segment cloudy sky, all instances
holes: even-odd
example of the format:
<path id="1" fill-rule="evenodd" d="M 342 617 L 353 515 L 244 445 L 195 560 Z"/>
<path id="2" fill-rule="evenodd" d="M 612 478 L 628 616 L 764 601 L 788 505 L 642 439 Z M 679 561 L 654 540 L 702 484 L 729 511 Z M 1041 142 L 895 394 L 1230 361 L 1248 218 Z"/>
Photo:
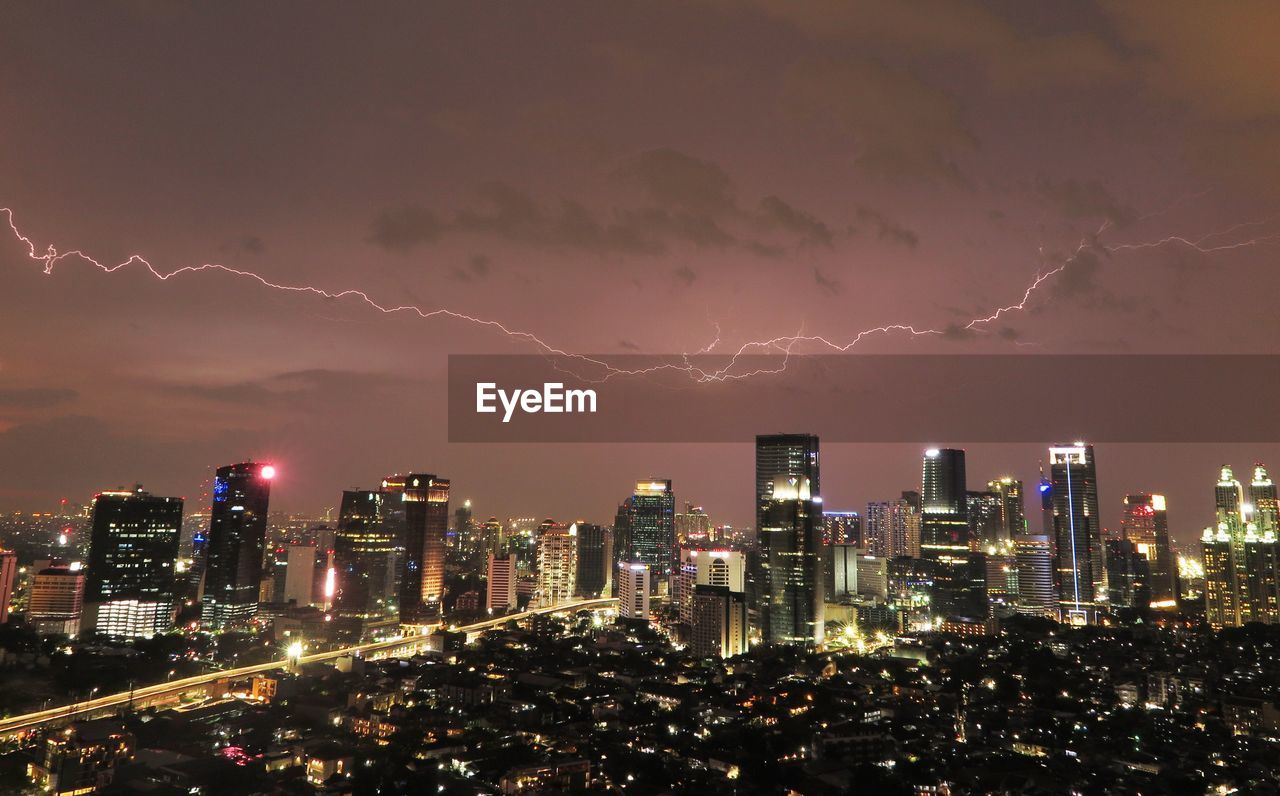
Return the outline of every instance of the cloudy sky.
<path id="1" fill-rule="evenodd" d="M 41 253 L 79 249 L 111 265 L 138 253 L 162 272 L 213 261 L 281 284 L 362 291 L 381 305 L 448 310 L 503 324 L 566 350 L 608 354 L 696 351 L 719 337 L 718 351 L 799 331 L 843 343 L 878 325 L 908 324 L 940 335 L 872 334 L 855 347 L 863 352 L 1194 353 L 1277 351 L 1275 244 L 1280 243 L 1280 8 L 1273 3 L 1085 2 L 1079 4 L 711 1 L 698 3 L 381 4 L 8 4 L 0 15 L 0 203 Z M 279 462 L 278 507 L 302 511 L 335 505 L 339 491 L 409 467 L 448 476 L 481 514 L 578 516 L 606 522 L 636 476 L 665 475 L 719 520 L 745 524 L 752 514 L 749 445 L 448 445 L 444 359 L 451 352 L 536 353 L 529 340 L 450 316 L 385 315 L 356 300 L 278 291 L 226 272 L 200 271 L 158 280 L 136 264 L 108 275 L 70 257 L 46 273 L 16 236 L 0 236 L 0 509 L 32 509 L 136 480 L 159 492 L 193 495 L 212 466 L 252 456 Z M 1098 452 L 1106 523 L 1115 524 L 1125 490 L 1166 490 L 1176 535 L 1188 540 L 1209 519 L 1217 464 L 1280 458 L 1280 445 L 1103 445 Z M 850 508 L 918 485 L 919 445 L 843 445 L 823 450 L 827 505 Z M 971 482 L 1009 471 L 1031 480 L 1043 445 L 969 446 Z M 1250 413 L 1271 429 L 1275 408 L 1251 404 L 1247 376 L 1204 411 Z M 969 330 L 968 322 L 1022 301 L 1028 284 L 1065 263 L 1016 310 Z M 761 418 L 761 430 L 807 430 L 794 418 Z"/>

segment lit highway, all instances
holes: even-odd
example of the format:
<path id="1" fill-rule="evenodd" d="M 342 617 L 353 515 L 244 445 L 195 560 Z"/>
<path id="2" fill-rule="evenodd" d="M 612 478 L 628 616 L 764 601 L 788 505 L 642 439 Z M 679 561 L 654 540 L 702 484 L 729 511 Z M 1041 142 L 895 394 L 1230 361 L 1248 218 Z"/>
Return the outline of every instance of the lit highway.
<path id="1" fill-rule="evenodd" d="M 182 693 L 207 687 L 217 683 L 238 680 L 257 674 L 281 669 L 294 665 L 295 661 L 287 657 L 279 660 L 199 675 L 155 684 L 0 720 L 0 738 L 8 738 L 38 729 L 45 725 L 62 723 L 73 719 L 105 715 L 128 706 L 143 707 L 175 699 Z M 429 636 L 424 634 L 356 645 L 334 650 L 299 656 L 297 664 L 330 662 L 351 655 L 371 659 L 381 659 L 420 652 L 426 645 Z M 475 634 L 537 615 L 613 608 L 616 604 L 616 597 L 576 601 L 499 617 L 468 625 L 446 628 L 452 632 Z"/>

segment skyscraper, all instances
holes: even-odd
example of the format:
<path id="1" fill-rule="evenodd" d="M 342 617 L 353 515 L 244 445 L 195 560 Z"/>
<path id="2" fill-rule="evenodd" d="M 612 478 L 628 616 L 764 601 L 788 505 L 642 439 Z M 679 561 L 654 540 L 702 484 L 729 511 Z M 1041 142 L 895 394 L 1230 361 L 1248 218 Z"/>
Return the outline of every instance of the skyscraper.
<path id="1" fill-rule="evenodd" d="M 1052 518 L 1057 558 L 1055 566 L 1061 618 L 1071 624 L 1095 623 L 1107 597 L 1098 500 L 1096 469 L 1093 447 L 1084 443 L 1057 446 L 1049 448 L 1051 471 Z"/>
<path id="2" fill-rule="evenodd" d="M 612 588 L 613 556 L 613 538 L 609 529 L 593 524 L 580 522 L 575 523 L 577 530 L 577 567 L 575 593 L 580 596 L 592 598 L 610 594 Z"/>
<path id="3" fill-rule="evenodd" d="M 446 540 L 449 517 L 448 505 L 451 483 L 432 474 L 412 473 L 396 479 L 402 484 L 405 509 L 405 525 L 402 540 L 403 554 L 400 578 L 399 611 L 402 625 L 420 626 L 438 621 L 441 615 L 441 599 L 443 595 Z"/>
<path id="4" fill-rule="evenodd" d="M 8 622 L 15 583 L 17 568 L 17 554 L 13 551 L 0 549 L 0 625 Z"/>
<path id="5" fill-rule="evenodd" d="M 499 556 L 491 554 L 488 556 L 487 579 L 487 598 L 486 607 L 490 613 L 505 611 L 517 607 L 516 574 L 516 558 L 514 554 Z"/>
<path id="6" fill-rule="evenodd" d="M 925 450 L 922 468 L 920 557 L 933 563 L 932 613 L 939 618 L 954 616 L 981 618 L 987 614 L 984 558 L 972 549 L 968 512 L 968 493 L 966 489 L 965 457 L 963 449 L 935 449 Z"/>
<path id="7" fill-rule="evenodd" d="M 862 542 L 862 526 L 861 517 L 857 511 L 830 511 L 823 509 L 823 545 L 849 545 L 860 546 Z"/>
<path id="8" fill-rule="evenodd" d="M 759 534 L 760 550 L 759 599 L 758 619 L 761 639 L 768 644 L 821 645 L 824 637 L 824 603 L 820 527 L 820 498 L 811 493 L 808 479 L 803 476 L 783 476 L 775 477 Z"/>
<path id="9" fill-rule="evenodd" d="M 696 656 L 728 658 L 747 652 L 748 647 L 748 618 L 745 594 L 733 591 L 728 586 L 701 584 L 695 587 L 691 599 L 691 650 Z"/>
<path id="10" fill-rule="evenodd" d="M 650 605 L 650 567 L 643 562 L 622 562 L 618 563 L 617 587 L 619 617 L 649 621 Z"/>
<path id="11" fill-rule="evenodd" d="M 78 564 L 69 564 L 64 561 L 53 561 L 51 565 L 37 572 L 34 577 L 27 605 L 27 619 L 41 635 L 59 634 L 75 637 L 79 631 L 82 615 L 85 574 Z"/>
<path id="12" fill-rule="evenodd" d="M 1269 532 L 1280 532 L 1280 506 L 1277 499 L 1277 487 L 1270 477 L 1264 464 L 1256 463 L 1254 468 L 1253 477 L 1248 488 L 1248 494 L 1252 520 L 1259 534 L 1265 534 Z"/>
<path id="13" fill-rule="evenodd" d="M 201 621 L 203 628 L 216 631 L 251 620 L 256 616 L 261 578 L 271 481 L 275 474 L 275 467 L 266 464 L 246 462 L 219 468 L 215 474 L 210 525 L 205 551 L 205 582 Z"/>
<path id="14" fill-rule="evenodd" d="M 1008 475 L 988 482 L 988 491 L 997 495 L 999 502 L 1000 541 L 1009 541 L 1027 532 L 1022 481 Z"/>
<path id="15" fill-rule="evenodd" d="M 756 470 L 757 529 L 764 527 L 764 512 L 768 509 L 775 479 L 786 475 L 807 479 L 811 495 L 821 496 L 819 456 L 819 440 L 815 434 L 789 434 L 757 435 L 755 448 Z"/>
<path id="16" fill-rule="evenodd" d="M 393 624 L 398 616 L 395 589 L 395 567 L 400 535 L 403 531 L 404 511 L 403 490 L 386 478 L 386 486 L 379 490 L 348 490 L 343 492 L 339 513 L 338 527 L 334 537 L 335 596 L 334 605 L 335 613 L 347 632 L 362 638 Z"/>
<path id="17" fill-rule="evenodd" d="M 539 528 L 537 534 L 537 550 L 538 570 L 535 597 L 538 607 L 557 605 L 571 600 L 575 592 L 577 561 L 577 525 L 564 525 L 548 518 Z"/>
<path id="18" fill-rule="evenodd" d="M 1151 596 L 1149 587 L 1150 565 L 1146 556 L 1130 539 L 1112 539 L 1105 542 L 1109 608 L 1114 612 L 1131 611 L 1141 616 L 1150 608 Z"/>
<path id="19" fill-rule="evenodd" d="M 1231 535 L 1225 522 L 1220 522 L 1216 528 L 1206 528 L 1201 539 L 1201 547 L 1204 578 L 1206 621 L 1215 631 L 1227 626 L 1238 626 L 1243 623 L 1237 594 L 1237 577 Z"/>
<path id="20" fill-rule="evenodd" d="M 665 581 L 672 573 L 676 548 L 674 523 L 675 505 L 671 480 L 650 478 L 636 483 L 634 492 L 629 501 L 627 520 L 627 546 L 623 552 L 623 558 L 628 561 L 645 563 L 649 566 L 655 578 L 661 578 Z"/>
<path id="21" fill-rule="evenodd" d="M 99 493 L 94 499 L 84 601 L 85 627 L 107 636 L 118 638 L 148 637 L 172 629 L 177 600 L 176 566 L 182 522 L 183 500 L 178 498 L 152 496 L 139 486 L 134 489 Z"/>
<path id="22" fill-rule="evenodd" d="M 1015 539 L 1014 544 L 1017 572 L 1018 589 L 1016 611 L 1020 614 L 1043 617 L 1056 618 L 1058 613 L 1058 595 L 1055 585 L 1053 552 L 1049 535 L 1024 534 Z"/>
<path id="23" fill-rule="evenodd" d="M 868 503 L 863 533 L 864 543 L 872 555 L 886 558 L 907 557 L 920 557 L 920 516 L 914 503 L 905 497 L 897 500 Z"/>
<path id="24" fill-rule="evenodd" d="M 692 598 L 695 588 L 699 585 L 723 586 L 736 593 L 745 593 L 745 555 L 740 551 L 725 549 L 681 549 L 679 570 L 675 581 L 674 600 L 682 622 L 688 624 L 692 622 Z"/>
<path id="25" fill-rule="evenodd" d="M 1149 571 L 1148 586 L 1152 607 L 1160 609 L 1175 609 L 1177 605 L 1177 577 L 1176 564 L 1169 536 L 1166 498 L 1161 494 L 1137 493 L 1125 496 L 1122 523 L 1122 533 L 1124 539 L 1133 543 L 1137 551 L 1147 559 Z"/>

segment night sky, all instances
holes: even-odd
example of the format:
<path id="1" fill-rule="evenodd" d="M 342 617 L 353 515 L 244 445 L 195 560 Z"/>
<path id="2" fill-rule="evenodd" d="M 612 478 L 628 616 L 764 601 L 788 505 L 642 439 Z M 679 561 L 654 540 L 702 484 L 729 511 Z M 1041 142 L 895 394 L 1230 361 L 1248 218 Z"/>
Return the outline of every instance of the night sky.
<path id="1" fill-rule="evenodd" d="M 903 323 L 943 333 L 870 335 L 859 352 L 1278 353 L 1276 244 L 1280 244 L 1280 5 L 1270 2 L 983 3 L 769 2 L 324 4 L 9 3 L 0 12 L 0 203 L 39 248 L 80 249 L 111 265 L 139 253 L 162 271 L 214 261 L 283 284 L 362 290 L 381 304 L 444 308 L 505 324 L 567 350 L 604 354 L 692 352 L 720 336 L 719 352 L 798 330 L 844 343 L 869 327 Z M 153 492 L 193 496 L 214 466 L 255 456 L 277 462 L 276 507 L 306 512 L 337 504 L 341 491 L 408 468 L 447 476 L 480 515 L 582 517 L 605 523 L 638 476 L 673 477 L 678 501 L 702 503 L 718 522 L 751 523 L 753 471 L 750 445 L 451 445 L 446 442 L 444 359 L 449 352 L 536 353 L 534 345 L 464 320 L 384 315 L 356 301 L 274 291 L 243 277 L 207 271 L 158 280 L 136 265 L 109 275 L 67 258 L 48 276 L 15 236 L 0 234 L 0 510 L 50 509 L 60 496 L 83 502 L 96 490 L 140 481 Z M 1210 520 L 1218 464 L 1268 460 L 1280 471 L 1280 445 L 1100 445 L 1098 456 L 1105 525 L 1116 525 L 1126 490 L 1166 491 L 1174 535 L 1188 541 Z M 828 508 L 855 508 L 919 485 L 920 445 L 826 445 L 822 481 Z M 971 487 L 1008 471 L 1032 482 L 1045 445 L 968 445 Z M 1247 412 L 1274 426 L 1275 408 L 1250 402 L 1250 380 L 1277 374 L 1242 374 L 1205 412 Z M 1021 301 L 1028 284 L 1075 253 L 1067 268 L 1044 281 L 1021 309 L 969 331 L 966 322 Z M 797 418 L 761 418 L 760 431 L 807 431 Z"/>

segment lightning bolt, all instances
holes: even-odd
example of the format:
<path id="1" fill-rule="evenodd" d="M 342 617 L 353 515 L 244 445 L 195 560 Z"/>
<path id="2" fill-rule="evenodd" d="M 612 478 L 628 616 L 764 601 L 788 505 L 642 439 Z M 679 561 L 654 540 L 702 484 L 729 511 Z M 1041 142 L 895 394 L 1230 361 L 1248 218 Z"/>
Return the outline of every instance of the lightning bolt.
<path id="1" fill-rule="evenodd" d="M 311 295 L 332 300 L 351 299 L 383 314 L 412 314 L 424 320 L 445 318 L 495 330 L 512 339 L 526 342 L 548 357 L 558 357 L 599 368 L 604 376 L 586 381 L 602 381 L 619 376 L 640 376 L 663 371 L 680 371 L 699 383 L 742 380 L 785 371 L 788 359 L 799 347 L 845 353 L 872 337 L 900 334 L 910 337 L 947 335 L 948 330 L 902 323 L 888 324 L 863 329 L 844 341 L 801 332 L 741 343 L 722 367 L 710 370 L 697 366 L 690 357 L 712 353 L 722 342 L 719 324 L 715 324 L 715 337 L 708 345 L 682 355 L 679 361 L 632 369 L 619 367 L 594 356 L 570 351 L 549 343 L 533 332 L 513 327 L 502 322 L 446 308 L 424 308 L 413 304 L 399 305 L 383 304 L 361 289 L 328 290 L 317 286 L 276 282 L 256 272 L 216 263 L 182 266 L 170 271 L 160 270 L 142 255 L 134 254 L 116 264 L 105 263 L 78 249 L 62 251 L 50 244 L 42 249 L 17 226 L 13 209 L 0 207 L 15 238 L 25 247 L 28 258 L 41 266 L 44 274 L 52 275 L 57 265 L 70 260 L 78 261 L 110 274 L 134 265 L 143 268 L 156 280 L 167 281 L 175 277 L 206 272 L 214 272 L 249 280 L 272 290 Z M 1073 266 L 1086 251 L 1113 253 L 1178 246 L 1206 254 L 1259 246 L 1280 241 L 1280 233 L 1269 233 L 1240 240 L 1220 240 L 1246 229 L 1267 226 L 1278 218 L 1267 219 L 1243 222 L 1195 238 L 1173 235 L 1149 241 L 1105 244 L 1100 240 L 1111 224 L 1104 222 L 1093 235 L 1083 238 L 1056 267 L 1037 271 L 1017 302 L 1001 306 L 954 327 L 967 331 L 977 331 L 1007 314 L 1025 311 L 1044 285 Z M 782 360 L 776 367 L 738 370 L 739 359 L 757 353 L 780 354 Z"/>

